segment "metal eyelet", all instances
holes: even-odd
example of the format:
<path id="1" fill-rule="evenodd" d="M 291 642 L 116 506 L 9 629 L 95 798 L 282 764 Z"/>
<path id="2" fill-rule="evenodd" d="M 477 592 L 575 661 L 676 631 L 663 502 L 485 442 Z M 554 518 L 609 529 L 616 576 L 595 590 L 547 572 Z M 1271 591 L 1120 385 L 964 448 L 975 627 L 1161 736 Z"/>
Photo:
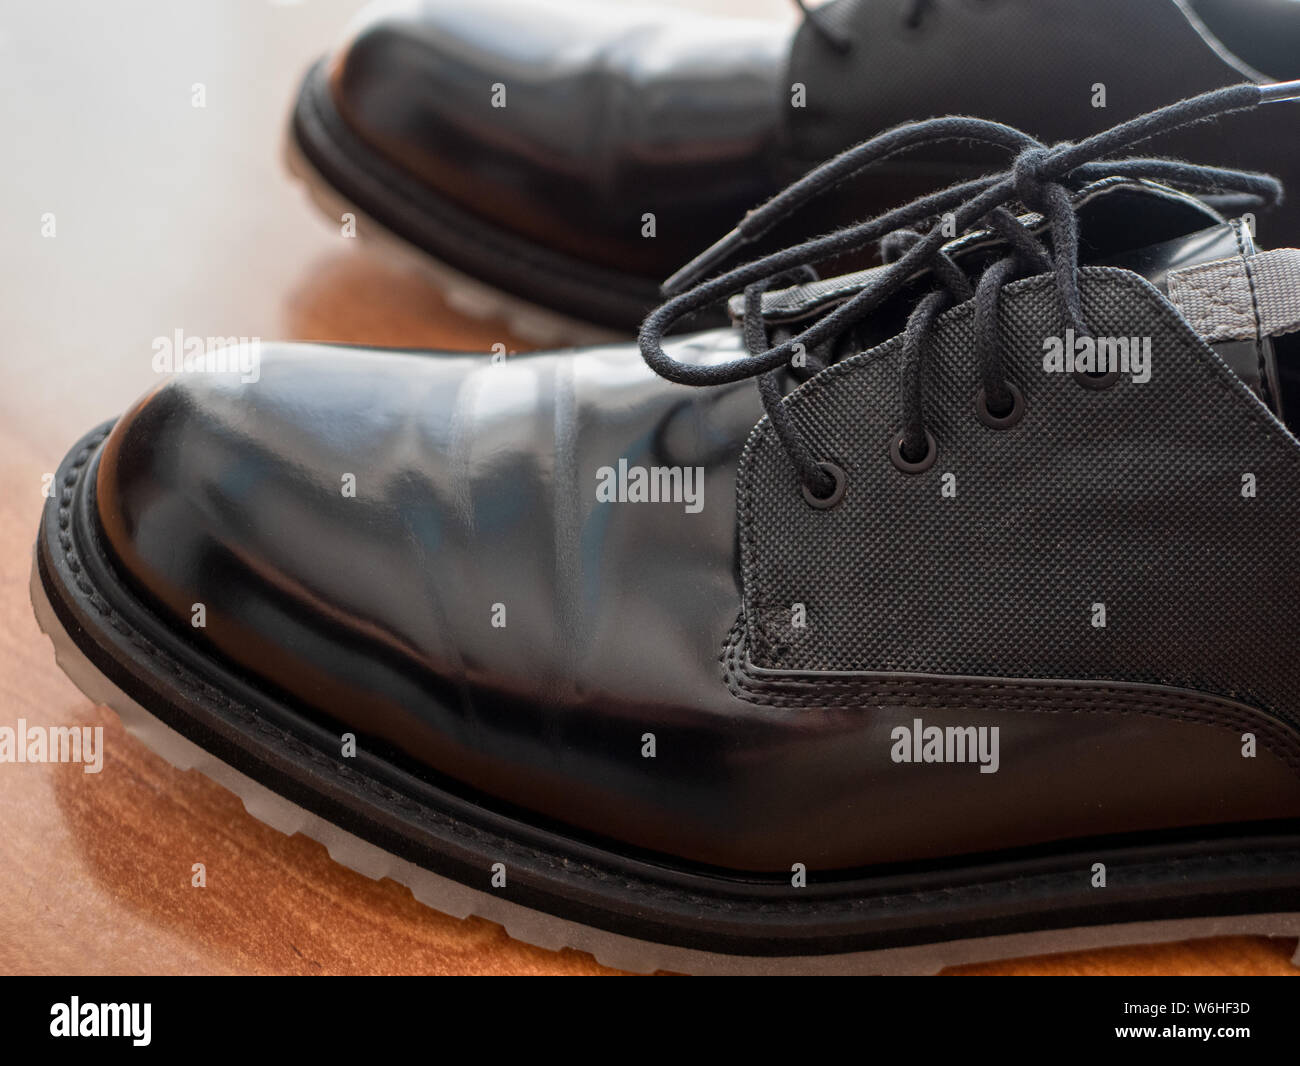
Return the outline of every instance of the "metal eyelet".
<path id="1" fill-rule="evenodd" d="M 927 451 L 920 461 L 912 462 L 905 458 L 902 453 L 903 438 L 901 433 L 894 436 L 890 447 L 890 459 L 900 472 L 910 475 L 917 475 L 925 472 L 933 466 L 937 458 L 938 451 L 937 442 L 932 433 L 927 429 L 925 433 Z"/>
<path id="2" fill-rule="evenodd" d="M 1082 387 L 1095 391 L 1102 391 L 1112 387 L 1120 380 L 1120 371 L 1116 369 L 1102 373 L 1092 373 L 1080 371 L 1075 371 L 1073 375 L 1076 382 Z"/>
<path id="3" fill-rule="evenodd" d="M 975 398 L 975 414 L 980 422 L 994 430 L 1007 430 L 1016 425 L 1025 414 L 1026 406 L 1023 394 L 1015 384 L 1008 382 L 1004 384 L 1012 397 L 1012 405 L 1009 411 L 1000 415 L 994 413 L 989 409 L 986 390 L 981 386 Z"/>
<path id="4" fill-rule="evenodd" d="M 843 499 L 847 489 L 847 476 L 841 467 L 829 462 L 818 462 L 819 468 L 833 479 L 834 486 L 830 494 L 824 497 L 819 497 L 805 484 L 801 486 L 803 495 L 807 503 L 814 508 L 822 510 L 828 510 L 837 506 Z"/>

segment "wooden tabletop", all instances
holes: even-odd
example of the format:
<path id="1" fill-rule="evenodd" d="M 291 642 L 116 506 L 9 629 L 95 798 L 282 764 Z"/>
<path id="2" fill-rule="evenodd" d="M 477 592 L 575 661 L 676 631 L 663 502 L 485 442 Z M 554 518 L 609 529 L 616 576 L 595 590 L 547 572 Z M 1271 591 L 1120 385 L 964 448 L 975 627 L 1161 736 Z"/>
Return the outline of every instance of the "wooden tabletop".
<path id="1" fill-rule="evenodd" d="M 283 124 L 299 73 L 334 41 L 358 6 L 354 0 L 93 3 L 46 0 L 7 7 L 0 22 L 0 136 L 8 151 L 0 176 L 0 298 L 4 308 L 0 400 L 0 725 L 104 725 L 107 757 L 98 776 L 71 765 L 0 764 L 0 973 L 273 973 L 584 974 L 607 972 L 582 953 L 543 951 L 512 940 L 488 921 L 458 921 L 425 908 L 392 881 L 373 882 L 330 861 L 323 847 L 301 836 L 285 837 L 249 816 L 235 797 L 194 772 L 179 772 L 125 733 L 113 712 L 94 706 L 62 675 L 30 612 L 27 587 L 45 476 L 84 430 L 120 412 L 158 380 L 151 367 L 153 338 L 175 333 L 485 350 L 498 340 L 514 351 L 528 346 L 497 322 L 471 320 L 450 310 L 424 273 L 380 250 L 342 238 L 286 176 L 279 160 Z M 1243 938 L 1085 953 L 965 968 L 971 974 L 1290 974 L 1293 942 Z M 727 0 L 714 5 L 791 17 L 785 0 Z M 191 867 L 206 864 L 207 888 L 191 888 Z M 199 83 L 207 106 L 192 106 Z"/>

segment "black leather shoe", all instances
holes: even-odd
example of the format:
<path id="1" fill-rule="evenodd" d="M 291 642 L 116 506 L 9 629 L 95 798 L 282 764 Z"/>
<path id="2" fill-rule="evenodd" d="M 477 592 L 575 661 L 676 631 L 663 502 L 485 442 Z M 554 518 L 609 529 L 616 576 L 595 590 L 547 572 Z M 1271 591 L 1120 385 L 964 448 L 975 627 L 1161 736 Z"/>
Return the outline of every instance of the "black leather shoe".
<path id="1" fill-rule="evenodd" d="M 927 116 L 974 113 L 1014 125 L 1048 141 L 1095 132 L 1123 116 L 1248 77 L 1300 77 L 1300 4 L 1275 0 L 1199 0 L 1210 29 L 1178 0 L 841 0 L 819 9 L 802 27 L 580 0 L 425 0 L 397 10 L 386 3 L 305 78 L 292 120 L 291 160 L 335 217 L 352 210 L 371 233 L 385 228 L 454 270 L 439 272 L 468 310 L 506 312 L 517 330 L 545 340 L 558 326 L 535 307 L 614 329 L 633 330 L 658 299 L 657 282 L 802 172 L 879 130 Z M 995 158 L 940 143 L 888 162 L 835 202 L 842 210 L 810 215 L 798 230 L 773 233 L 771 249 L 988 169 Z M 1213 125 L 1180 133 L 1151 150 L 1229 166 L 1267 167 L 1300 189 L 1300 144 L 1261 121 L 1245 121 L 1228 132 Z M 1300 242 L 1300 208 L 1285 210 L 1270 227 L 1277 241 Z M 1241 50 L 1235 55 L 1213 35 L 1216 31 Z"/>
<path id="2" fill-rule="evenodd" d="M 212 774 L 273 825 L 321 838 L 340 861 L 409 884 L 418 898 L 456 914 L 480 913 L 535 944 L 585 948 L 618 967 L 709 971 L 932 970 L 950 963 L 1092 945 L 1225 933 L 1300 934 L 1300 591 L 1300 447 L 1284 419 L 1300 409 L 1300 251 L 1257 252 L 1249 229 L 1172 186 L 1275 198 L 1272 180 L 1150 160 L 1094 162 L 1137 136 L 1289 94 L 1246 86 L 1192 101 L 1106 135 L 1048 150 L 1003 125 L 952 119 L 887 133 L 778 197 L 749 221 L 763 225 L 900 145 L 954 135 L 998 145 L 1016 158 L 1011 171 L 689 287 L 698 262 L 644 327 L 640 349 L 617 345 L 493 360 L 285 344 L 264 351 L 256 381 L 182 374 L 79 443 L 62 465 L 39 532 L 32 598 L 68 674 L 168 756 Z M 809 265 L 887 235 L 891 266 L 818 281 Z M 661 341 L 677 317 L 731 295 L 742 325 Z M 1270 109 L 1280 127 L 1295 123 L 1288 103 Z"/>

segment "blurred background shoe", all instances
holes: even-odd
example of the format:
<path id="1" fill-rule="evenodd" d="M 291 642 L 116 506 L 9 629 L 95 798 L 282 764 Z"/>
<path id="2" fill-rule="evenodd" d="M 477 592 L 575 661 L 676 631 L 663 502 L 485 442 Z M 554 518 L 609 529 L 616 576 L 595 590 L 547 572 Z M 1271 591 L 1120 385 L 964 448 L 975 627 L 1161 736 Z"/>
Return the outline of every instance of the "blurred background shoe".
<path id="1" fill-rule="evenodd" d="M 1047 142 L 1084 135 L 1162 103 L 1241 80 L 1273 80 L 1300 76 L 1300 2 L 1272 0 L 840 0 L 812 9 L 799 23 L 731 18 L 672 8 L 639 8 L 577 0 L 424 0 L 373 7 L 358 17 L 341 48 L 308 71 L 292 116 L 290 164 L 335 217 L 352 210 L 362 230 L 394 233 L 440 263 L 439 277 L 485 314 L 517 312 L 526 325 L 534 308 L 618 330 L 633 330 L 657 298 L 657 283 L 795 177 L 850 145 L 904 121 L 960 112 L 1006 122 Z M 838 214 L 815 214 L 796 231 L 775 231 L 764 249 L 871 214 L 890 204 L 989 170 L 1003 160 L 949 142 L 898 157 L 838 198 Z M 1212 122 L 1154 143 L 1143 151 L 1300 177 L 1300 140 L 1276 134 L 1276 116 L 1252 115 L 1225 131 Z M 1284 207 L 1265 223 L 1272 241 L 1300 241 L 1300 210 Z"/>

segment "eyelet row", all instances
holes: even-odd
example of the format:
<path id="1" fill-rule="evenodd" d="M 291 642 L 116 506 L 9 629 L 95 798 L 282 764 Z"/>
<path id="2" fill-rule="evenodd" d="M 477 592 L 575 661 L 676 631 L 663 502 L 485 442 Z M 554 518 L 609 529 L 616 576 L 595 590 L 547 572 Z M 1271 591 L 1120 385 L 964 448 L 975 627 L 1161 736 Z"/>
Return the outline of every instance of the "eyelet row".
<path id="1" fill-rule="evenodd" d="M 1000 416 L 989 409 L 984 388 L 980 389 L 975 398 L 975 412 L 978 419 L 984 424 L 995 430 L 1009 429 L 1020 421 L 1025 411 L 1026 406 L 1023 394 L 1017 386 L 1008 382 L 1013 401 L 1011 410 Z M 889 450 L 890 461 L 901 472 L 910 476 L 922 474 L 932 468 L 938 456 L 938 443 L 932 432 L 926 429 L 926 454 L 918 461 L 907 460 L 902 451 L 903 439 L 901 432 L 892 439 Z M 832 491 L 824 497 L 816 495 L 808 485 L 800 486 L 805 500 L 810 506 L 820 510 L 828 510 L 837 506 L 843 499 L 847 490 L 847 476 L 841 466 L 824 460 L 817 465 L 834 481 Z"/>
<path id="2" fill-rule="evenodd" d="M 987 427 L 999 431 L 1009 430 L 1021 421 L 1028 407 L 1023 392 L 1015 384 L 1008 382 L 1006 386 L 1012 397 L 1011 409 L 1002 415 L 989 410 L 987 394 L 982 386 L 978 391 L 974 401 L 974 411 L 978 420 Z M 925 433 L 927 449 L 925 455 L 918 461 L 907 460 L 902 451 L 903 440 L 901 432 L 892 439 L 889 449 L 889 456 L 894 466 L 903 474 L 913 476 L 924 473 L 933 467 L 938 455 L 938 444 L 932 433 L 927 429 Z M 825 497 L 818 497 L 806 485 L 802 486 L 803 495 L 809 505 L 821 510 L 828 510 L 838 505 L 844 498 L 847 488 L 847 478 L 842 468 L 830 462 L 821 462 L 818 466 L 834 480 L 834 489 Z M 1120 375 L 1117 370 L 1099 374 L 1077 372 L 1073 375 L 1077 383 L 1084 388 L 1097 391 L 1110 388 L 1116 384 Z"/>

